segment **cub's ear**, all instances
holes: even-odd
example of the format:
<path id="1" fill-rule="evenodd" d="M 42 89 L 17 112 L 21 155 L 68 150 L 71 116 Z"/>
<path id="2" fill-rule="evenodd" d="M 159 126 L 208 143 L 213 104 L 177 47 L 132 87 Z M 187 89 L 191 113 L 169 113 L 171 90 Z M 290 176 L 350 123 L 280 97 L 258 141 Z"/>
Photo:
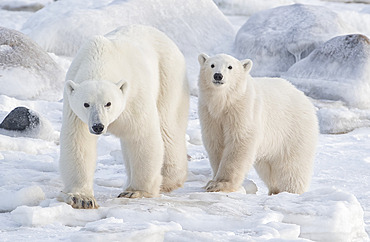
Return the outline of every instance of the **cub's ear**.
<path id="1" fill-rule="evenodd" d="M 79 85 L 71 80 L 68 80 L 65 84 L 65 90 L 66 90 L 68 95 L 71 95 L 78 86 Z"/>
<path id="2" fill-rule="evenodd" d="M 202 66 L 209 57 L 207 54 L 203 53 L 201 53 L 198 57 L 198 61 L 201 66 Z"/>
<path id="3" fill-rule="evenodd" d="M 241 63 L 245 71 L 245 72 L 249 73 L 253 65 L 253 64 L 252 60 L 248 59 L 244 59 L 246 60 L 242 60 Z"/>
<path id="4" fill-rule="evenodd" d="M 123 94 L 124 94 L 127 92 L 128 86 L 128 82 L 126 80 L 122 80 L 120 81 L 116 84 L 119 89 L 120 89 Z"/>

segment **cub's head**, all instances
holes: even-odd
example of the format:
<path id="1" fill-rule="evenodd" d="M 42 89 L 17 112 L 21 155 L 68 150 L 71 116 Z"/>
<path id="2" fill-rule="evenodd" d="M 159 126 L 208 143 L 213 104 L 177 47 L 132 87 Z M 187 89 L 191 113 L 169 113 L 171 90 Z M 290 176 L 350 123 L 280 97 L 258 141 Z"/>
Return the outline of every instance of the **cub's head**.
<path id="1" fill-rule="evenodd" d="M 229 88 L 236 88 L 238 85 L 240 80 L 244 82 L 247 75 L 248 75 L 252 67 L 252 61 L 249 59 L 247 59 L 240 61 L 233 57 L 225 54 L 221 54 L 211 57 L 203 53 L 199 55 L 198 60 L 200 64 L 199 84 L 200 88 L 216 88 L 220 89 Z"/>
<path id="2" fill-rule="evenodd" d="M 88 125 L 90 133 L 97 135 L 105 133 L 109 125 L 118 118 L 125 108 L 126 104 L 128 84 L 126 81 L 121 81 L 117 84 L 107 81 L 86 81 L 78 84 L 70 80 L 65 83 L 65 94 L 68 98 L 69 104 L 72 110 L 82 121 Z"/>

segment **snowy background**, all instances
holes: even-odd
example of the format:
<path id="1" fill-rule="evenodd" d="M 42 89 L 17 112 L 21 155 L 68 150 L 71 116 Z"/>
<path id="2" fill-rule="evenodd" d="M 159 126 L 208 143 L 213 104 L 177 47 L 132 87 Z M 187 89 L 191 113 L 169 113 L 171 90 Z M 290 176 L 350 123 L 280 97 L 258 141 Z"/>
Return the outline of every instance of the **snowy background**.
<path id="1" fill-rule="evenodd" d="M 203 241 L 263 241 L 271 239 L 277 241 L 369 241 L 370 225 L 370 1 L 273 0 L 189 0 L 185 1 L 167 0 L 95 0 L 91 1 L 73 0 L 0 0 L 0 122 L 17 106 L 28 107 L 40 116 L 40 128 L 30 133 L 22 134 L 0 130 L 0 241 Z M 134 23 L 152 25 L 163 31 L 178 44 L 187 59 L 189 82 L 192 94 L 187 135 L 189 160 L 189 176 L 183 188 L 156 198 L 131 199 L 115 198 L 122 190 L 126 176 L 118 139 L 107 134 L 99 139 L 97 168 L 94 182 L 95 196 L 101 208 L 94 210 L 76 210 L 55 199 L 62 186 L 58 171 L 59 147 L 58 143 L 62 112 L 62 91 L 65 73 L 82 42 L 91 35 L 107 33 L 119 26 Z M 197 57 L 202 51 L 210 55 L 223 52 L 242 58 L 251 58 L 254 62 L 253 76 L 283 76 L 311 97 L 317 109 L 321 131 L 311 186 L 308 192 L 302 195 L 284 193 L 272 196 L 267 196 L 267 189 L 254 171 L 250 171 L 242 189 L 235 193 L 206 193 L 203 187 L 212 176 L 206 152 L 202 146 L 197 108 L 197 77 L 199 69 Z"/>

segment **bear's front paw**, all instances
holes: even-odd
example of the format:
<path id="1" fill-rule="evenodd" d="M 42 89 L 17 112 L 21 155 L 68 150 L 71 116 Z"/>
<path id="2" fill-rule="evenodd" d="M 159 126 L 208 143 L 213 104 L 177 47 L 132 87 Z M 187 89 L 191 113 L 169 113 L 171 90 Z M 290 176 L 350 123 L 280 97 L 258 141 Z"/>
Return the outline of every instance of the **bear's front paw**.
<path id="1" fill-rule="evenodd" d="M 134 190 L 136 191 L 131 191 L 131 190 L 129 191 L 125 191 L 119 194 L 118 197 L 119 198 L 123 198 L 121 197 L 128 198 L 134 198 L 149 197 L 153 197 L 153 194 L 147 193 L 149 192 Z"/>
<path id="2" fill-rule="evenodd" d="M 218 181 L 210 180 L 205 187 L 206 191 L 209 192 L 233 192 L 237 190 L 231 182 L 222 181 Z"/>
<path id="3" fill-rule="evenodd" d="M 94 197 L 95 196 L 88 196 L 83 194 L 75 193 L 69 193 L 61 192 L 58 198 L 59 201 L 65 202 L 70 205 L 74 208 L 79 209 L 97 209 L 99 206 L 96 201 Z"/>

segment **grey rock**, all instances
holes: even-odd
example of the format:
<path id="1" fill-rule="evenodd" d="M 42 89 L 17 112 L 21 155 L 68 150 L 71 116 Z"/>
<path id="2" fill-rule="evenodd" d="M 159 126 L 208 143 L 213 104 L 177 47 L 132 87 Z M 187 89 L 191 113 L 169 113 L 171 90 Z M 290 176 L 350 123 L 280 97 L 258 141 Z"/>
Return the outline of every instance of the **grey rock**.
<path id="1" fill-rule="evenodd" d="M 11 131 L 27 131 L 32 130 L 40 126 L 40 118 L 33 112 L 29 109 L 24 107 L 17 107 L 8 114 L 5 118 L 0 125 L 0 128 Z"/>

